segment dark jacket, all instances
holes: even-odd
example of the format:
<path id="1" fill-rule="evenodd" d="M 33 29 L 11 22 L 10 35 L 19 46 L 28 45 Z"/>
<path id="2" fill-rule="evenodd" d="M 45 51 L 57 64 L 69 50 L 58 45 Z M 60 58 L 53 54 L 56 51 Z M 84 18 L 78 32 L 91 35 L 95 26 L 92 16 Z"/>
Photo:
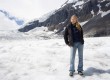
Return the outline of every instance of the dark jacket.
<path id="1" fill-rule="evenodd" d="M 68 25 L 65 30 L 64 35 L 64 39 L 66 44 L 70 46 L 73 46 L 74 42 L 82 42 L 80 43 L 84 44 L 83 34 L 83 30 L 81 26 L 81 31 L 79 31 L 76 27 L 76 26 L 71 23 L 71 24 Z"/>

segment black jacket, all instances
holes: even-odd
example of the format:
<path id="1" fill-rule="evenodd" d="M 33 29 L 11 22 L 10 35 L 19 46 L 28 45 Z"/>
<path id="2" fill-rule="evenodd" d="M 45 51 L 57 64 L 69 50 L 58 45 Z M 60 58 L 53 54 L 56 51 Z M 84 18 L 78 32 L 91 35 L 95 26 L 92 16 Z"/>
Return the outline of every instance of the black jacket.
<path id="1" fill-rule="evenodd" d="M 74 42 L 82 42 L 80 43 L 84 44 L 83 34 L 83 30 L 81 26 L 81 31 L 79 31 L 76 27 L 76 26 L 71 23 L 71 24 L 68 25 L 65 30 L 64 35 L 64 39 L 66 44 L 72 46 L 73 46 Z"/>

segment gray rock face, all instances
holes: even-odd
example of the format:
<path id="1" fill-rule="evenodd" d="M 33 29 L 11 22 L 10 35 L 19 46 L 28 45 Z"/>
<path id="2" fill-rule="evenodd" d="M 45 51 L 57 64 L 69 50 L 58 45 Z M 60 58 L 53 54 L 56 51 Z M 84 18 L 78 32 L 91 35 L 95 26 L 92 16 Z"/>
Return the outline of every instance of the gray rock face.
<path id="1" fill-rule="evenodd" d="M 44 26 L 48 27 L 48 30 L 52 31 L 56 29 L 58 31 L 55 33 L 59 33 L 59 34 L 63 31 L 64 27 L 66 27 L 70 22 L 70 17 L 75 14 L 76 16 L 77 14 L 80 23 L 87 21 L 88 21 L 87 23 L 82 26 L 84 31 L 84 34 L 87 36 L 106 36 L 110 35 L 110 0 L 104 0 L 106 1 L 100 0 L 79 0 L 78 2 L 83 1 L 84 1 L 84 3 L 77 5 L 76 6 L 77 2 L 76 2 L 70 3 L 66 3 L 66 5 L 61 7 L 61 8 L 55 11 L 54 14 L 51 15 L 48 19 L 43 22 L 39 22 L 39 20 L 37 20 L 27 23 L 29 24 L 25 26 L 22 28 L 18 30 L 22 32 L 26 32 L 28 31 L 35 28 L 35 27 L 39 27 Z"/>

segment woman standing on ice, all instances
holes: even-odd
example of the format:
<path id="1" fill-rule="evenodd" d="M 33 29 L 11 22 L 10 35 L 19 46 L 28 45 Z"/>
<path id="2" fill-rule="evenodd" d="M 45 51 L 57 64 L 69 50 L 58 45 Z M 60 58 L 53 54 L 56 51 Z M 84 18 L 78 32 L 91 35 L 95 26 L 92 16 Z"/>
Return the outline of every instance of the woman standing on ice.
<path id="1" fill-rule="evenodd" d="M 70 61 L 70 70 L 68 71 L 70 71 L 69 75 L 72 76 L 73 76 L 73 75 L 75 71 L 75 56 L 77 48 L 78 50 L 78 54 L 79 60 L 78 69 L 77 70 L 79 75 L 83 75 L 83 49 L 84 45 L 83 32 L 81 25 L 79 24 L 77 16 L 73 15 L 70 20 L 72 22 L 66 27 L 65 31 L 64 36 L 65 43 L 69 46 L 71 50 Z"/>

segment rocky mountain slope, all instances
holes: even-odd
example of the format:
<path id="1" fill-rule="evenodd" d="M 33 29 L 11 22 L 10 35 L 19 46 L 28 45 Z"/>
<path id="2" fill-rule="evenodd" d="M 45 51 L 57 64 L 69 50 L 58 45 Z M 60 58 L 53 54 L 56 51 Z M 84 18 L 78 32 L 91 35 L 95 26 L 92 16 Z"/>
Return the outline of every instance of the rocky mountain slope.
<path id="1" fill-rule="evenodd" d="M 78 16 L 79 20 L 79 21 L 81 24 L 83 28 L 85 36 L 109 36 L 110 34 L 110 0 L 72 0 L 74 1 L 67 0 L 61 7 L 61 8 L 52 12 L 51 14 L 49 13 L 46 19 L 42 21 L 42 20 L 39 19 L 31 21 L 24 26 L 24 27 L 18 30 L 21 32 L 25 32 L 29 31 L 34 28 L 43 26 L 48 27 L 48 30 L 52 31 L 56 30 L 56 33 L 61 34 L 63 32 L 64 28 L 65 27 L 69 24 L 70 18 L 74 14 Z"/>

